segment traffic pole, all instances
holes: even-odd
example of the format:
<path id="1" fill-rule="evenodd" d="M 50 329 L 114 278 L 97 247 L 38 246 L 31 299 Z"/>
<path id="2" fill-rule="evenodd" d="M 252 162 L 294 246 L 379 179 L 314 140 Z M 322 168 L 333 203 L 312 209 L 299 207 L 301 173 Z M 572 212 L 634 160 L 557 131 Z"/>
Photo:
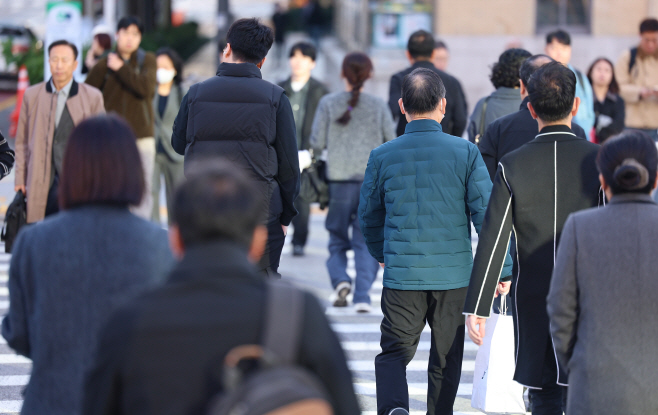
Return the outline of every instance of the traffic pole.
<path id="1" fill-rule="evenodd" d="M 16 100 L 16 104 L 14 110 L 10 115 L 10 120 L 11 122 L 9 132 L 9 137 L 15 138 L 16 136 L 18 122 L 23 99 L 26 90 L 29 86 L 29 79 L 27 69 L 25 65 L 21 65 L 18 74 L 17 96 Z"/>

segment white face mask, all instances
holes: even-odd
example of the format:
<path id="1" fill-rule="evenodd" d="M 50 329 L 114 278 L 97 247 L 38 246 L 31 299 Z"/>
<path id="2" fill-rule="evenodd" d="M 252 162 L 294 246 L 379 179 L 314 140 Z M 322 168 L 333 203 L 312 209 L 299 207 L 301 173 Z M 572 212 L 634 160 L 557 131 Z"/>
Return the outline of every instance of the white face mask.
<path id="1" fill-rule="evenodd" d="M 176 71 L 174 70 L 170 70 L 162 68 L 158 68 L 156 72 L 157 82 L 160 84 L 167 84 L 171 82 L 174 78 L 176 75 Z"/>

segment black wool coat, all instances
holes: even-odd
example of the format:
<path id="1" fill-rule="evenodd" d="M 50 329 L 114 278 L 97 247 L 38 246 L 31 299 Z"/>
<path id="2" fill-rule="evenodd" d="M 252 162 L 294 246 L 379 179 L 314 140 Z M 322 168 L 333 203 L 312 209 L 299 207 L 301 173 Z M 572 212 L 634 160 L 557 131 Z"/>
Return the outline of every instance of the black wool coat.
<path id="1" fill-rule="evenodd" d="M 519 148 L 523 145 L 535 139 L 538 133 L 538 126 L 537 121 L 533 119 L 527 106 L 529 99 L 526 97 L 521 103 L 519 111 L 502 117 L 489 124 L 478 146 L 489 172 L 492 182 L 494 181 L 499 161 L 507 154 Z M 572 122 L 572 132 L 577 136 L 587 140 L 586 132 L 577 124 Z"/>
<path id="2" fill-rule="evenodd" d="M 603 201 L 595 161 L 599 146 L 578 137 L 566 126 L 550 126 L 544 128 L 531 142 L 504 157 L 500 162 L 482 227 L 470 281 L 464 312 L 483 317 L 489 316 L 498 279 L 512 231 L 516 237 L 517 258 L 519 266 L 512 283 L 515 305 L 514 319 L 515 329 L 516 369 L 514 379 L 527 387 L 542 387 L 542 372 L 547 348 L 551 342 L 546 302 L 561 232 L 567 217 L 573 212 L 597 206 Z M 565 369 L 559 365 L 559 383 L 567 384 Z"/>
<path id="3" fill-rule="evenodd" d="M 306 101 L 306 106 L 302 129 L 301 146 L 298 150 L 306 150 L 310 149 L 310 138 L 312 131 L 312 126 L 315 115 L 320 99 L 330 91 L 320 82 L 311 77 L 308 82 L 309 89 Z M 292 89 L 291 81 L 290 77 L 286 80 L 278 85 L 283 88 L 286 94 L 290 95 L 294 93 Z"/>
<path id="4" fill-rule="evenodd" d="M 207 402 L 222 391 L 223 362 L 228 352 L 239 345 L 261 344 L 267 291 L 266 280 L 248 260 L 246 250 L 228 241 L 220 241 L 190 247 L 182 260 L 174 269 L 165 285 L 138 298 L 115 313 L 101 334 L 94 366 L 86 382 L 83 414 L 172 415 L 205 413 Z M 343 351 L 325 316 L 324 311 L 313 295 L 306 293 L 297 363 L 318 377 L 326 389 L 336 414 L 359 415 L 360 411 Z"/>
<path id="5" fill-rule="evenodd" d="M 458 137 L 462 136 L 466 128 L 468 120 L 467 105 L 464 93 L 460 83 L 456 78 L 438 69 L 430 61 L 417 61 L 410 67 L 393 75 L 390 82 L 389 99 L 388 103 L 394 119 L 397 119 L 397 126 L 396 133 L 398 137 L 404 134 L 407 123 L 406 118 L 401 113 L 398 101 L 401 97 L 401 88 L 404 77 L 417 68 L 426 68 L 435 71 L 441 78 L 446 90 L 446 109 L 444 118 L 441 122 L 442 128 L 444 133 Z"/>

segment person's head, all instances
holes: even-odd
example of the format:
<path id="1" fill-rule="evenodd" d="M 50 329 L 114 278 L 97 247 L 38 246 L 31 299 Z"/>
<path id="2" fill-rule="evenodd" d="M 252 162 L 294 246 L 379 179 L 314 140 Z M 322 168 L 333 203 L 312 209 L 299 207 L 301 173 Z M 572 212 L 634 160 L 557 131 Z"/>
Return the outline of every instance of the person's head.
<path id="1" fill-rule="evenodd" d="M 99 33 L 93 36 L 91 48 L 94 54 L 100 55 L 107 51 L 111 49 L 112 45 L 112 41 L 110 35 L 106 33 Z"/>
<path id="2" fill-rule="evenodd" d="M 446 70 L 449 63 L 450 55 L 447 45 L 442 41 L 438 40 L 435 42 L 434 55 L 432 61 L 435 67 L 443 71 Z"/>
<path id="3" fill-rule="evenodd" d="M 538 69 L 530 78 L 527 88 L 529 95 L 529 109 L 533 117 L 545 125 L 563 124 L 570 125 L 571 119 L 577 112 L 580 100 L 575 97 L 576 81 L 575 74 L 566 66 L 556 61 L 545 64 Z"/>
<path id="4" fill-rule="evenodd" d="M 655 54 L 658 49 L 658 20 L 654 18 L 648 18 L 643 21 L 640 25 L 640 36 L 641 38 L 639 47 L 644 54 L 650 55 Z"/>
<path id="5" fill-rule="evenodd" d="M 547 34 L 546 39 L 545 53 L 553 59 L 565 65 L 569 64 L 572 52 L 571 45 L 571 39 L 569 33 L 563 30 L 558 30 Z"/>
<path id="6" fill-rule="evenodd" d="M 606 141 L 599 150 L 596 161 L 602 186 L 609 198 L 613 195 L 624 193 L 650 193 L 656 186 L 658 159 L 658 153 L 654 141 L 643 132 L 635 131 L 623 133 Z"/>
<path id="7" fill-rule="evenodd" d="M 257 18 L 244 18 L 236 21 L 229 28 L 226 39 L 227 45 L 223 51 L 223 57 L 226 62 L 237 63 L 251 63 L 255 64 L 260 68 L 264 62 L 267 54 L 273 44 L 274 38 L 274 34 L 272 29 L 262 24 Z"/>
<path id="8" fill-rule="evenodd" d="M 519 79 L 519 69 L 524 61 L 531 56 L 531 53 L 523 49 L 508 49 L 500 55 L 499 60 L 493 65 L 490 79 L 494 87 L 497 89 L 501 87 L 516 88 L 520 86 Z"/>
<path id="9" fill-rule="evenodd" d="M 179 86 L 182 81 L 183 62 L 179 55 L 172 49 L 168 47 L 162 47 L 156 53 L 156 59 L 157 69 L 156 76 L 159 84 L 167 84 L 171 82 Z"/>
<path id="10" fill-rule="evenodd" d="M 139 48 L 144 30 L 144 26 L 139 18 L 134 16 L 127 16 L 120 19 L 117 25 L 116 42 L 117 51 L 121 54 L 129 55 L 136 51 Z"/>
<path id="11" fill-rule="evenodd" d="M 262 254 L 268 231 L 262 226 L 262 205 L 259 194 L 253 183 L 240 168 L 225 160 L 207 159 L 194 162 L 186 172 L 186 179 L 180 184 L 175 192 L 172 210 L 172 224 L 170 228 L 170 239 L 173 252 L 181 257 L 187 248 L 222 240 L 227 241 L 250 250 L 250 258 L 256 262 Z"/>
<path id="12" fill-rule="evenodd" d="M 366 80 L 372 76 L 373 66 L 371 59 L 365 54 L 360 52 L 353 52 L 346 55 L 342 64 L 342 71 L 341 75 L 344 79 L 351 89 L 351 97 L 348 103 L 348 108 L 337 121 L 342 124 L 348 124 L 351 118 L 351 112 L 358 103 L 360 92 Z"/>
<path id="13" fill-rule="evenodd" d="M 619 87 L 614 74 L 614 66 L 612 62 L 606 58 L 601 57 L 595 60 L 588 70 L 587 76 L 592 86 L 603 86 L 607 87 L 609 92 L 615 94 L 619 94 Z"/>
<path id="14" fill-rule="evenodd" d="M 104 204 L 120 206 L 139 205 L 145 190 L 145 186 L 141 160 L 136 144 L 136 137 L 126 122 L 117 115 L 91 117 L 82 122 L 71 132 L 65 153 L 59 187 L 59 203 L 62 210 L 93 204 Z"/>
<path id="15" fill-rule="evenodd" d="M 310 77 L 312 71 L 315 67 L 316 63 L 316 48 L 311 43 L 305 42 L 298 42 L 290 48 L 289 61 L 292 77 L 295 78 L 306 79 Z"/>
<path id="16" fill-rule="evenodd" d="M 538 68 L 548 63 L 553 61 L 553 59 L 543 54 L 537 54 L 539 55 L 534 55 L 524 60 L 519 69 L 520 86 L 521 88 L 520 92 L 523 99 L 528 95 L 527 88 L 528 83 L 530 78 Z"/>
<path id="17" fill-rule="evenodd" d="M 72 43 L 65 40 L 58 40 L 50 44 L 48 48 L 49 67 L 56 87 L 60 88 L 66 85 L 73 78 L 73 74 L 78 65 L 77 57 L 78 53 L 77 47 Z"/>
<path id="18" fill-rule="evenodd" d="M 421 60 L 430 61 L 432 60 L 435 47 L 435 41 L 432 34 L 430 32 L 423 30 L 418 30 L 410 35 L 407 46 L 407 56 L 410 61 L 417 61 Z"/>
<path id="19" fill-rule="evenodd" d="M 446 92 L 445 87 L 440 77 L 435 71 L 424 68 L 417 68 L 409 74 L 405 76 L 402 83 L 401 96 L 399 103 L 401 111 L 406 117 L 408 122 L 414 119 L 421 118 L 429 118 L 440 122 L 445 113 L 446 101 L 445 96 Z"/>

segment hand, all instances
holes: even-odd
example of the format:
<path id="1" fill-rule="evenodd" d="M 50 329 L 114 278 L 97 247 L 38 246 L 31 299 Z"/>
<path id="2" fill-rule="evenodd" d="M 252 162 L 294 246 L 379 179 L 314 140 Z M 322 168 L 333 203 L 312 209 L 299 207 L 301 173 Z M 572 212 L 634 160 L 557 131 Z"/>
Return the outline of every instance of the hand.
<path id="1" fill-rule="evenodd" d="M 287 237 L 287 232 L 288 226 L 282 225 L 282 229 L 285 237 L 286 235 Z"/>
<path id="2" fill-rule="evenodd" d="M 16 187 L 15 185 L 15 190 L 13 191 L 18 192 L 20 190 L 24 193 L 22 194 L 26 194 L 26 186 L 24 185 L 17 185 Z"/>
<path id="3" fill-rule="evenodd" d="M 468 332 L 469 337 L 476 345 L 480 346 L 483 344 L 483 340 L 485 336 L 485 327 L 486 319 L 472 315 L 468 315 L 466 321 L 466 325 Z"/>
<path id="4" fill-rule="evenodd" d="M 379 264 L 384 270 L 385 266 L 385 263 L 379 263 Z"/>
<path id="5" fill-rule="evenodd" d="M 640 95 L 641 99 L 646 99 L 650 97 L 656 93 L 654 89 L 650 88 L 642 88 L 640 92 Z"/>
<path id="6" fill-rule="evenodd" d="M 119 70 L 123 67 L 124 63 L 124 61 L 115 53 L 110 53 L 107 57 L 107 67 L 115 72 Z"/>
<path id="7" fill-rule="evenodd" d="M 508 281 L 504 282 L 499 282 L 494 298 L 498 297 L 499 293 L 501 295 L 505 295 L 509 293 L 511 285 L 511 281 Z"/>

